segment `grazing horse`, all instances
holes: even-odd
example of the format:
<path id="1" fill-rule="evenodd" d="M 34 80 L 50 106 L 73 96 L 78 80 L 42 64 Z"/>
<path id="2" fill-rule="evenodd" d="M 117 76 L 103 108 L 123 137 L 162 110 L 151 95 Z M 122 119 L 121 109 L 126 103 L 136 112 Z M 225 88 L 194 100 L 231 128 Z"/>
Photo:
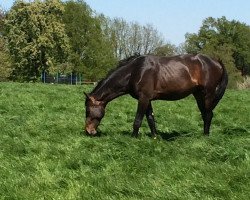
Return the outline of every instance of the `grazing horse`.
<path id="1" fill-rule="evenodd" d="M 214 60 L 205 55 L 200 54 L 194 55 L 183 55 L 168 57 L 160 57 L 151 55 L 141 56 L 133 56 L 121 61 L 116 69 L 109 73 L 106 78 L 100 81 L 90 94 L 86 94 L 86 115 L 85 130 L 90 135 L 95 135 L 97 132 L 97 128 L 101 120 L 104 116 L 107 103 L 122 95 L 129 94 L 134 98 L 138 99 L 138 105 L 133 126 L 133 136 L 138 136 L 138 132 L 141 125 L 142 120 L 145 114 L 153 137 L 157 135 L 151 101 L 156 100 L 178 100 L 186 97 L 191 94 L 194 95 L 204 123 L 204 134 L 208 136 L 213 115 L 213 110 L 221 99 L 225 91 L 228 82 L 228 78 L 226 70 L 222 62 Z"/>

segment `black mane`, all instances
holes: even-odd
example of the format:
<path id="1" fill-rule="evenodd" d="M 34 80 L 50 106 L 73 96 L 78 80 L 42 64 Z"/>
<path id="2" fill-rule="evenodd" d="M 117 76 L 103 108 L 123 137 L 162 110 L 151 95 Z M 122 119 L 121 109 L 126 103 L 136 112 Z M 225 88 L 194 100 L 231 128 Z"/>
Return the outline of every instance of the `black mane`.
<path id="1" fill-rule="evenodd" d="M 127 64 L 134 59 L 139 57 L 142 56 L 138 53 L 135 53 L 135 54 L 131 56 L 126 58 L 119 61 L 118 64 L 117 68 L 118 68 Z"/>
<path id="2" fill-rule="evenodd" d="M 115 71 L 121 67 L 126 65 L 135 59 L 141 56 L 139 53 L 135 53 L 135 54 L 131 56 L 126 58 L 119 61 L 117 67 L 110 70 L 105 77 L 106 78 L 101 79 L 97 84 L 97 85 L 91 93 L 93 93 L 99 89 L 102 85 L 105 80 Z"/>

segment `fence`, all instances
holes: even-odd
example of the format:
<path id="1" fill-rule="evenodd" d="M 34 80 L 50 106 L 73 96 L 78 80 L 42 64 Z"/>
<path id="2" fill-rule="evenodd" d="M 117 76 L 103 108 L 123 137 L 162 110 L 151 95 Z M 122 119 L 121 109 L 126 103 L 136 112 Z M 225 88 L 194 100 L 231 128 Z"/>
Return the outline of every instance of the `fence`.
<path id="1" fill-rule="evenodd" d="M 80 85 L 85 84 L 95 84 L 97 83 L 89 80 L 84 79 L 82 74 L 77 73 L 63 74 L 58 73 L 56 74 L 50 74 L 46 72 L 42 72 L 41 74 L 40 81 L 43 83 L 60 84 Z M 0 82 L 7 82 L 11 80 L 7 77 L 4 77 L 0 76 Z"/>
<path id="2" fill-rule="evenodd" d="M 73 85 L 90 84 L 94 84 L 96 83 L 91 81 L 85 80 L 83 80 L 83 76 L 82 74 L 74 73 L 66 74 L 62 74 L 58 73 L 54 75 L 53 74 L 49 74 L 45 72 L 44 71 L 41 75 L 41 82 L 45 83 L 60 84 L 69 84 Z"/>

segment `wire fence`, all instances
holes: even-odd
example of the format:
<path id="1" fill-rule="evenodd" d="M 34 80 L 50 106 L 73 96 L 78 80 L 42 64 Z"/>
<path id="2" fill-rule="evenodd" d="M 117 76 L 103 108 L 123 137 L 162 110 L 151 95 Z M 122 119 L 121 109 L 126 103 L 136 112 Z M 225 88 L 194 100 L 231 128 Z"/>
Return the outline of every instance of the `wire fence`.
<path id="1" fill-rule="evenodd" d="M 50 74 L 46 72 L 42 72 L 41 75 L 40 79 L 39 81 L 43 83 L 52 84 L 65 84 L 74 85 L 91 84 L 95 84 L 97 83 L 89 80 L 84 79 L 82 74 L 77 73 L 63 74 L 58 73 L 54 74 Z M 0 82 L 7 82 L 9 81 L 8 78 L 0 76 Z"/>
<path id="2" fill-rule="evenodd" d="M 41 75 L 41 82 L 44 83 L 61 84 L 67 84 L 74 85 L 83 84 L 83 78 L 82 74 L 71 73 L 69 74 L 59 74 L 61 73 L 53 74 L 49 74 L 45 72 L 44 71 Z"/>

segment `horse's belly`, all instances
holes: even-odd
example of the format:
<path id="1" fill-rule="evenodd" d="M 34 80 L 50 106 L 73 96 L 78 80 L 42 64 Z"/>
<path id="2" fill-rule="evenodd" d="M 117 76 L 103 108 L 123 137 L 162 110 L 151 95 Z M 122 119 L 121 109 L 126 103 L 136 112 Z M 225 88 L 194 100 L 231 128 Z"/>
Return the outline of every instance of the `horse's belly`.
<path id="1" fill-rule="evenodd" d="M 170 82 L 162 84 L 161 83 L 161 87 L 156 88 L 156 99 L 169 100 L 178 100 L 186 97 L 193 93 L 197 86 L 197 85 L 190 81 L 185 81 L 181 80 L 178 82 Z"/>
<path id="2" fill-rule="evenodd" d="M 173 68 L 169 66 L 162 67 L 160 73 L 158 73 L 157 83 L 155 85 L 155 90 L 157 94 L 158 95 L 156 95 L 158 99 L 171 100 L 176 100 L 184 98 L 191 94 L 198 85 L 198 81 L 194 80 L 190 74 L 188 69 L 185 65 L 181 64 L 179 64 Z"/>
<path id="3" fill-rule="evenodd" d="M 192 91 L 188 91 L 182 92 L 174 91 L 176 92 L 171 92 L 161 93 L 159 92 L 154 99 L 157 100 L 155 99 L 164 100 L 172 100 L 170 101 L 182 99 L 190 95 L 191 93 L 192 95 Z"/>

